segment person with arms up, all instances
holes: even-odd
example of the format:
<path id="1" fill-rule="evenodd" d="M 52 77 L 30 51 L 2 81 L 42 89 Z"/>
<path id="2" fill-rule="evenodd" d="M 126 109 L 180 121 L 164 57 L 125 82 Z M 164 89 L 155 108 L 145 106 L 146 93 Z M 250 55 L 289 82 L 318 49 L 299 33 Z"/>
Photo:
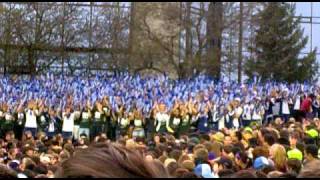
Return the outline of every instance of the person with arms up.
<path id="1" fill-rule="evenodd" d="M 74 125 L 74 113 L 72 111 L 71 107 L 66 107 L 66 109 L 64 113 L 63 114 L 63 119 L 62 134 L 65 139 L 72 139 L 73 135 Z"/>

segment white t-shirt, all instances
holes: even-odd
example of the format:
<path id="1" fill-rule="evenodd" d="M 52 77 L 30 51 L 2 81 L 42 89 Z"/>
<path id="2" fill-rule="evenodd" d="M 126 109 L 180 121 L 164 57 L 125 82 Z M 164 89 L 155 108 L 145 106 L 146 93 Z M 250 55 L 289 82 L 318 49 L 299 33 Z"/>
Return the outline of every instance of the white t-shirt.
<path id="1" fill-rule="evenodd" d="M 141 127 L 142 125 L 142 120 L 138 119 L 135 119 L 134 121 L 134 125 L 137 127 Z"/>
<path id="2" fill-rule="evenodd" d="M 163 123 L 169 120 L 170 116 L 164 113 L 157 113 L 156 115 L 156 119 L 161 122 Z"/>
<path id="3" fill-rule="evenodd" d="M 122 119 L 119 118 L 118 122 L 119 121 L 121 126 L 123 126 L 123 127 L 128 125 L 129 124 L 129 120 L 126 118 L 120 118 Z"/>
<path id="4" fill-rule="evenodd" d="M 74 115 L 72 112 L 69 117 L 69 118 L 66 116 L 63 117 L 63 126 L 62 131 L 67 132 L 73 132 L 74 128 Z"/>
<path id="5" fill-rule="evenodd" d="M 100 119 L 101 117 L 101 113 L 99 112 L 95 112 L 95 119 Z"/>
<path id="6" fill-rule="evenodd" d="M 294 106 L 294 110 L 300 110 L 300 99 L 299 95 L 296 99 Z"/>
<path id="7" fill-rule="evenodd" d="M 175 126 L 179 125 L 179 124 L 181 120 L 178 118 L 174 118 L 173 121 L 173 125 L 177 125 Z"/>
<path id="8" fill-rule="evenodd" d="M 253 107 L 255 105 L 252 104 L 248 105 L 250 104 L 246 104 L 244 107 L 243 116 L 243 120 L 251 120 L 252 119 L 251 115 L 252 117 L 252 113 Z"/>
<path id="9" fill-rule="evenodd" d="M 252 120 L 258 121 L 256 120 L 261 120 L 262 118 L 258 111 L 260 110 L 258 109 L 254 109 L 252 117 Z"/>
<path id="10" fill-rule="evenodd" d="M 36 114 L 35 112 L 31 110 L 27 110 L 26 115 L 26 120 L 25 127 L 30 128 L 37 128 Z"/>
<path id="11" fill-rule="evenodd" d="M 8 121 L 13 121 L 13 116 L 11 114 L 7 113 L 5 115 L 5 120 Z"/>
<path id="12" fill-rule="evenodd" d="M 290 112 L 288 102 L 285 102 L 285 100 L 282 104 L 282 114 L 290 114 Z"/>
<path id="13" fill-rule="evenodd" d="M 225 121 L 226 121 L 228 120 L 224 118 L 228 118 L 228 116 L 222 116 L 219 120 L 218 129 L 221 130 L 221 129 L 225 128 Z"/>
<path id="14" fill-rule="evenodd" d="M 54 132 L 54 128 L 55 130 L 54 126 L 54 122 L 50 122 L 49 124 L 49 128 L 48 131 L 50 132 Z"/>
<path id="15" fill-rule="evenodd" d="M 275 102 L 275 103 L 272 109 L 273 113 L 273 115 L 279 115 L 280 109 L 280 103 L 279 102 Z"/>

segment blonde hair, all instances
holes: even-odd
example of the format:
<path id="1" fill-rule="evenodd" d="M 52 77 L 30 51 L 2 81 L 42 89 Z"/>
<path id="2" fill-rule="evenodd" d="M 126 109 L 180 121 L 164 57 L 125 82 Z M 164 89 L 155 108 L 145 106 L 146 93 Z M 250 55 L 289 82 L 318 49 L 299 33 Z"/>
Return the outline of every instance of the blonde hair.
<path id="1" fill-rule="evenodd" d="M 271 146 L 270 151 L 270 155 L 272 160 L 274 161 L 275 167 L 277 170 L 281 171 L 285 170 L 286 166 L 287 157 L 286 155 L 286 151 L 284 147 L 282 145 L 278 144 L 275 144 Z"/>

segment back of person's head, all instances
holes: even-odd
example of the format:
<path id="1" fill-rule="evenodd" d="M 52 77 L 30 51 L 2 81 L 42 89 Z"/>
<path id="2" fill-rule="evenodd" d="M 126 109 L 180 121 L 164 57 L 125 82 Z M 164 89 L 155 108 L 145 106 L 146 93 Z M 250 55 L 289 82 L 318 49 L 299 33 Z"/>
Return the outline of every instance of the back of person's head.
<path id="1" fill-rule="evenodd" d="M 262 170 L 259 170 L 255 172 L 255 173 L 258 179 L 259 178 L 267 178 L 266 172 L 265 174 Z"/>
<path id="2" fill-rule="evenodd" d="M 199 149 L 198 148 L 195 152 L 195 158 L 196 164 L 203 163 L 208 161 L 208 153 L 207 149 L 203 148 Z"/>
<path id="3" fill-rule="evenodd" d="M 179 177 L 183 176 L 183 174 L 190 172 L 188 169 L 182 168 L 177 168 L 173 174 L 173 177 L 179 178 Z"/>
<path id="4" fill-rule="evenodd" d="M 306 153 L 306 155 L 310 155 L 314 158 L 317 158 L 318 156 L 318 150 L 317 146 L 313 144 L 308 144 L 310 145 L 307 145 L 305 149 Z"/>
<path id="5" fill-rule="evenodd" d="M 223 152 L 227 154 L 233 153 L 232 152 L 233 146 L 231 145 L 225 145 L 227 146 L 223 146 Z"/>
<path id="6" fill-rule="evenodd" d="M 98 178 L 136 178 L 140 177 L 159 178 L 166 178 L 170 177 L 168 172 L 161 162 L 156 160 L 152 161 L 148 161 L 144 159 L 142 155 L 138 151 L 133 149 L 129 149 L 124 146 L 108 143 L 98 143 L 92 145 L 86 149 L 76 152 L 74 156 L 62 163 L 61 166 L 56 174 L 56 177 L 61 178 L 83 178 L 87 177 Z"/>
<path id="7" fill-rule="evenodd" d="M 267 175 L 269 173 L 276 170 L 275 167 L 268 165 L 270 166 L 267 166 L 261 169 L 261 173 L 262 172 Z"/>
<path id="8" fill-rule="evenodd" d="M 25 170 L 26 169 L 33 170 L 36 165 L 36 163 L 30 158 L 23 158 L 22 160 L 22 164 L 21 164 Z"/>
<path id="9" fill-rule="evenodd" d="M 276 141 L 276 140 L 273 134 L 269 133 L 268 133 L 264 135 L 264 141 L 270 146 L 272 146 Z"/>
<path id="10" fill-rule="evenodd" d="M 232 149 L 232 153 L 235 155 L 238 153 L 242 152 L 242 150 L 239 146 L 235 145 Z"/>
<path id="11" fill-rule="evenodd" d="M 230 177 L 232 178 L 257 178 L 257 176 L 254 172 L 247 170 L 241 170 L 237 172 Z"/>
<path id="12" fill-rule="evenodd" d="M 179 158 L 177 162 L 178 162 L 179 165 L 182 165 L 183 162 L 187 160 L 190 160 L 190 157 L 186 154 L 182 154 Z"/>
<path id="13" fill-rule="evenodd" d="M 176 178 L 189 178 L 187 179 L 201 178 L 199 177 L 193 172 L 187 172 L 185 173 L 184 173 L 180 176 Z"/>
<path id="14" fill-rule="evenodd" d="M 279 176 L 279 178 L 296 178 L 297 177 L 297 173 L 293 172 L 289 172 L 285 173 Z"/>
<path id="15" fill-rule="evenodd" d="M 206 147 L 202 144 L 198 144 L 194 146 L 193 150 L 194 154 L 198 149 L 205 149 Z"/>
<path id="16" fill-rule="evenodd" d="M 37 174 L 31 170 L 27 169 L 23 172 L 28 178 L 34 178 Z"/>
<path id="17" fill-rule="evenodd" d="M 302 165 L 301 161 L 300 161 L 296 159 L 290 159 L 287 161 L 288 169 L 298 174 L 300 172 Z"/>
<path id="18" fill-rule="evenodd" d="M 177 162 L 172 162 L 167 165 L 167 169 L 170 175 L 173 176 L 174 176 L 174 175 L 176 171 L 179 167 Z"/>
<path id="19" fill-rule="evenodd" d="M 11 169 L 7 167 L 4 165 L 0 164 L 0 178 L 3 179 L 10 179 L 17 178 L 17 173 Z"/>
<path id="20" fill-rule="evenodd" d="M 249 160 L 247 153 L 240 151 L 242 152 L 237 153 L 235 157 L 236 159 L 237 160 L 245 164 L 246 164 L 250 161 Z"/>
<path id="21" fill-rule="evenodd" d="M 191 160 L 185 160 L 185 162 L 184 160 L 180 166 L 184 168 L 190 170 L 188 171 L 193 171 L 193 170 L 195 167 L 195 163 Z"/>
<path id="22" fill-rule="evenodd" d="M 270 147 L 270 154 L 273 161 L 277 170 L 285 172 L 286 168 L 286 152 L 285 148 L 281 145 L 277 144 L 275 144 Z"/>
<path id="23" fill-rule="evenodd" d="M 169 158 L 165 155 L 161 155 L 158 159 L 160 162 L 164 163 L 166 159 L 167 159 Z"/>
<path id="24" fill-rule="evenodd" d="M 253 159 L 256 159 L 258 157 L 263 156 L 267 158 L 269 157 L 269 149 L 264 146 L 259 146 L 255 148 L 254 149 L 252 153 L 253 155 Z"/>
<path id="25" fill-rule="evenodd" d="M 267 176 L 269 178 L 278 178 L 284 174 L 285 173 L 283 173 L 279 171 L 271 171 L 273 172 L 269 172 Z"/>
<path id="26" fill-rule="evenodd" d="M 296 148 L 302 152 L 304 152 L 305 146 L 302 142 L 298 142 L 296 146 Z"/>
<path id="27" fill-rule="evenodd" d="M 306 164 L 301 170 L 298 176 L 298 178 L 316 178 L 320 177 L 320 161 L 318 160 L 314 160 L 316 161 L 312 161 Z"/>
<path id="28" fill-rule="evenodd" d="M 211 153 L 212 152 L 217 156 L 215 157 L 220 157 L 221 155 L 222 150 L 223 146 L 221 143 L 217 142 L 213 142 L 212 145 Z"/>
<path id="29" fill-rule="evenodd" d="M 203 144 L 208 151 L 208 152 L 212 152 L 214 150 L 214 146 L 212 142 L 208 142 L 208 141 L 204 143 Z"/>
<path id="30" fill-rule="evenodd" d="M 178 161 L 180 156 L 181 156 L 182 152 L 179 150 L 175 149 L 173 150 L 169 153 L 169 157 L 175 159 L 177 161 Z"/>
<path id="31" fill-rule="evenodd" d="M 201 134 L 200 137 L 200 141 L 204 142 L 209 141 L 210 141 L 210 136 L 207 134 Z"/>
<path id="32" fill-rule="evenodd" d="M 288 130 L 284 129 L 282 129 L 282 131 L 281 129 L 279 133 L 281 138 L 285 138 L 288 139 L 289 138 L 289 134 Z"/>
<path id="33" fill-rule="evenodd" d="M 234 174 L 234 171 L 230 169 L 224 169 L 218 172 L 218 176 L 221 178 L 225 178 L 230 177 Z"/>
<path id="34" fill-rule="evenodd" d="M 315 144 L 316 142 L 316 140 L 310 137 L 304 137 L 303 141 L 305 145 L 306 144 L 307 145 L 311 144 Z"/>
<path id="35" fill-rule="evenodd" d="M 74 151 L 74 146 L 71 144 L 65 144 L 64 147 L 64 149 L 70 153 L 70 155 L 73 155 Z"/>

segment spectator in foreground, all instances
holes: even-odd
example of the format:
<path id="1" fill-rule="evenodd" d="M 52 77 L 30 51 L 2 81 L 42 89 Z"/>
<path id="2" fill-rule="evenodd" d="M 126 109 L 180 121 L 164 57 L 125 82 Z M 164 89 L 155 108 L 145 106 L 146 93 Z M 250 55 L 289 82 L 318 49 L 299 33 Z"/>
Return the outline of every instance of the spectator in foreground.
<path id="1" fill-rule="evenodd" d="M 61 178 L 129 178 L 145 178 L 149 177 L 156 178 L 169 178 L 169 174 L 165 167 L 158 161 L 148 161 L 143 158 L 143 156 L 136 151 L 127 148 L 123 146 L 109 143 L 99 143 L 101 144 L 96 144 L 78 153 L 73 157 L 63 163 L 61 167 L 56 174 L 56 177 Z"/>
<path id="2" fill-rule="evenodd" d="M 298 178 L 319 178 L 320 176 L 320 161 L 318 160 L 314 160 L 316 161 L 313 161 L 305 165 L 302 169 L 298 176 Z"/>

